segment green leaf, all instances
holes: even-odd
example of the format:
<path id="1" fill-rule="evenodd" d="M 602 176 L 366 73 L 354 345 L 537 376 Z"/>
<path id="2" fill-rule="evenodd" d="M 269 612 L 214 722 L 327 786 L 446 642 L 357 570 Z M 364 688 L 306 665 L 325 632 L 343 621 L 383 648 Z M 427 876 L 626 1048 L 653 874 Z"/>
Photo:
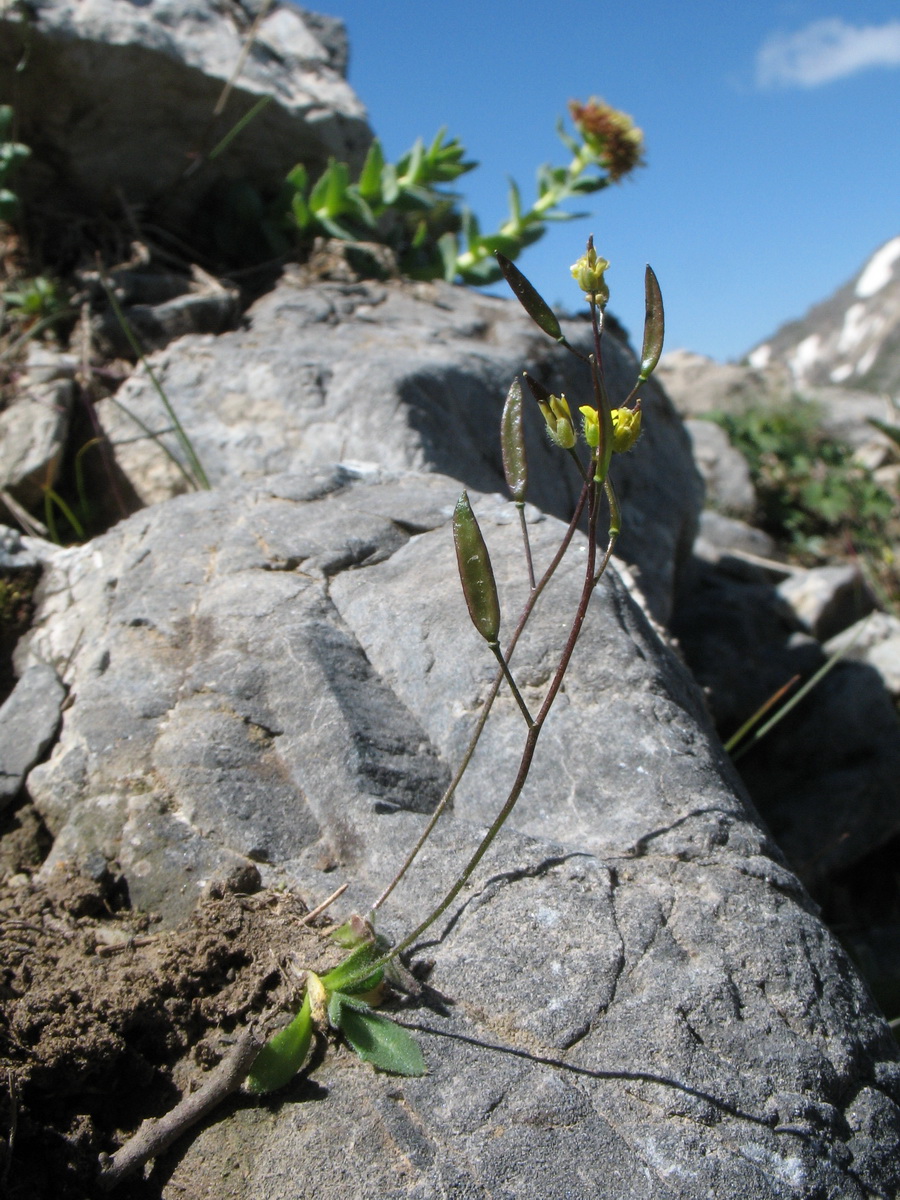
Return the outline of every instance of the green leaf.
<path id="1" fill-rule="evenodd" d="M 387 207 L 393 206 L 396 202 L 398 198 L 400 190 L 397 175 L 397 170 L 394 164 L 390 163 L 385 163 L 382 173 L 381 188 L 383 200 L 383 204 Z"/>
<path id="2" fill-rule="evenodd" d="M 421 138 L 418 138 L 411 149 L 397 165 L 398 179 L 401 188 L 405 189 L 410 186 L 421 182 L 420 174 L 424 155 L 424 145 Z"/>
<path id="3" fill-rule="evenodd" d="M 456 233 L 448 232 L 439 237 L 437 245 L 444 267 L 444 280 L 452 283 L 457 274 L 458 243 Z"/>
<path id="4" fill-rule="evenodd" d="M 652 269 L 648 264 L 645 274 L 645 320 L 640 375 L 641 380 L 646 380 L 656 367 L 662 351 L 664 338 L 664 310 L 660 287 Z"/>
<path id="5" fill-rule="evenodd" d="M 900 448 L 900 427 L 887 423 L 876 418 L 868 417 L 867 421 L 871 426 L 878 430 L 891 440 L 896 445 Z"/>
<path id="6" fill-rule="evenodd" d="M 527 489 L 527 467 L 523 425 L 523 396 L 520 381 L 515 377 L 510 386 L 501 419 L 501 441 L 503 464 L 506 481 L 513 499 L 520 504 L 524 503 Z"/>
<path id="7" fill-rule="evenodd" d="M 278 1089 L 289 1083 L 303 1065 L 309 1052 L 312 1036 L 312 1025 L 310 1000 L 307 994 L 297 1015 L 289 1025 L 271 1038 L 263 1047 L 255 1060 L 247 1078 L 247 1089 L 256 1094 L 264 1094 Z"/>
<path id="8" fill-rule="evenodd" d="M 501 273 L 494 260 L 488 256 L 477 262 L 458 271 L 461 282 L 474 286 L 482 286 L 497 282 L 501 277 Z"/>
<path id="9" fill-rule="evenodd" d="M 497 644 L 501 618 L 499 600 L 488 551 L 465 490 L 456 505 L 453 520 L 453 530 L 459 573 L 469 613 L 475 627 L 490 644 Z"/>
<path id="10" fill-rule="evenodd" d="M 299 230 L 304 230 L 310 222 L 311 215 L 307 204 L 302 194 L 298 192 L 291 197 L 291 212 Z"/>
<path id="11" fill-rule="evenodd" d="M 357 186 L 360 195 L 370 203 L 380 203 L 382 199 L 382 178 L 385 162 L 380 142 L 376 138 L 370 146 Z"/>
<path id="12" fill-rule="evenodd" d="M 355 991 L 364 992 L 376 987 L 383 977 L 383 967 L 366 974 L 366 969 L 381 956 L 377 947 L 373 942 L 366 942 L 356 947 L 343 962 L 322 977 L 322 982 L 327 991 Z"/>
<path id="13" fill-rule="evenodd" d="M 339 1026 L 350 1045 L 362 1060 L 369 1062 L 379 1069 L 391 1073 L 406 1076 L 423 1076 L 427 1069 L 420 1047 L 409 1032 L 385 1016 L 371 1011 L 367 1012 L 342 1004 L 341 1008 Z"/>
<path id="14" fill-rule="evenodd" d="M 305 193 L 308 187 L 308 172 L 303 164 L 298 164 L 289 172 L 286 178 L 286 182 L 298 192 Z"/>
<path id="15" fill-rule="evenodd" d="M 510 222 L 517 230 L 521 223 L 522 217 L 521 194 L 519 188 L 514 179 L 509 179 L 509 188 L 508 199 L 510 215 Z"/>
<path id="16" fill-rule="evenodd" d="M 578 156 L 581 150 L 581 145 L 566 131 L 563 120 L 560 116 L 557 121 L 556 132 L 559 138 L 573 156 Z"/>
<path id="17" fill-rule="evenodd" d="M 501 271 L 510 287 L 525 310 L 535 323 L 546 333 L 562 344 L 565 340 L 559 322 L 549 305 L 516 266 L 503 253 L 497 252 L 495 256 Z"/>
<path id="18" fill-rule="evenodd" d="M 361 1012 L 371 1012 L 371 1006 L 364 1001 L 348 993 L 340 991 L 334 991 L 329 997 L 327 1008 L 327 1014 L 330 1025 L 334 1028 L 340 1028 L 343 1010 L 347 1008 Z"/>

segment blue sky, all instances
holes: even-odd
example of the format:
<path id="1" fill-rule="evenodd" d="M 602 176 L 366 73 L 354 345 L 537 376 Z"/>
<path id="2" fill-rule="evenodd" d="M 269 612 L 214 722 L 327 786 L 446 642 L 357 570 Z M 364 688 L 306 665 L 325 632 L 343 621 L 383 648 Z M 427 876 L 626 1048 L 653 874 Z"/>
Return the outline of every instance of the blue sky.
<path id="1" fill-rule="evenodd" d="M 851 277 L 878 246 L 900 232 L 900 5 L 896 0 L 753 0 L 618 0 L 566 0 L 538 4 L 528 0 L 335 0 L 320 7 L 347 22 L 350 38 L 350 78 L 389 157 L 396 158 L 419 136 L 429 139 L 445 124 L 481 165 L 459 181 L 459 189 L 489 232 L 506 218 L 507 177 L 515 178 L 530 202 L 537 165 L 568 160 L 553 130 L 569 99 L 598 95 L 632 115 L 645 134 L 648 165 L 621 185 L 585 200 L 593 217 L 554 226 L 542 241 L 527 250 L 518 263 L 548 300 L 575 308 L 580 297 L 567 271 L 592 231 L 599 251 L 610 260 L 611 309 L 639 339 L 645 262 L 653 264 L 667 305 L 667 348 L 684 347 L 722 359 L 734 359 Z"/>

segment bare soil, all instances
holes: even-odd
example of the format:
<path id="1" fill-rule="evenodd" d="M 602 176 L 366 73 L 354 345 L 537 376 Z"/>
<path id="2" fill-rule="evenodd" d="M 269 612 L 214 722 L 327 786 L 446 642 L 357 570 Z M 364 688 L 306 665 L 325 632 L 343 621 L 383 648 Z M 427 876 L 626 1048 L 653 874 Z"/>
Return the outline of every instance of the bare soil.
<path id="1" fill-rule="evenodd" d="M 43 883 L 23 873 L 8 878 L 0 891 L 0 1193 L 12 1200 L 90 1200 L 105 1194 L 98 1185 L 99 1155 L 115 1151 L 147 1116 L 161 1116 L 227 1052 L 237 1029 L 256 1013 L 284 1011 L 300 983 L 302 967 L 326 971 L 338 961 L 341 952 L 319 932 L 301 924 L 306 909 L 296 896 L 261 889 L 252 895 L 233 890 L 248 880 L 215 887 L 184 930 L 165 931 L 126 908 L 120 884 L 110 877 L 97 881 L 59 871 Z M 159 1197 L 166 1169 L 124 1183 L 113 1195 L 131 1200 Z M 177 1144 L 167 1157 L 178 1156 Z"/>

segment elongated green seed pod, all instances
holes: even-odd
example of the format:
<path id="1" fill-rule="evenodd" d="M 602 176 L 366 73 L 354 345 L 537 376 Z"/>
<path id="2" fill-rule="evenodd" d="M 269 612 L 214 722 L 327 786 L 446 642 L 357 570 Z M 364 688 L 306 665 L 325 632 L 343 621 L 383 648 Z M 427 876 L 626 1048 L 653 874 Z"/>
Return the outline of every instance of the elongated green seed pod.
<path id="1" fill-rule="evenodd" d="M 664 312 L 662 296 L 658 281 L 651 267 L 647 265 L 645 273 L 645 320 L 640 375 L 642 381 L 647 379 L 656 367 L 662 351 L 664 338 Z"/>
<path id="2" fill-rule="evenodd" d="M 513 500 L 519 504 L 524 504 L 527 487 L 527 466 L 523 424 L 523 396 L 520 381 L 515 377 L 510 386 L 501 419 L 501 442 L 503 463 L 506 482 Z"/>
<path id="3" fill-rule="evenodd" d="M 498 251 L 495 256 L 501 271 L 510 287 L 529 316 L 543 331 L 561 343 L 566 342 L 559 322 L 551 308 L 530 282 L 512 262 Z"/>
<path id="4" fill-rule="evenodd" d="M 461 583 L 470 615 L 475 627 L 488 642 L 493 644 L 498 641 L 501 615 L 497 590 L 488 551 L 467 495 L 464 490 L 455 508 L 453 520 L 453 532 Z"/>

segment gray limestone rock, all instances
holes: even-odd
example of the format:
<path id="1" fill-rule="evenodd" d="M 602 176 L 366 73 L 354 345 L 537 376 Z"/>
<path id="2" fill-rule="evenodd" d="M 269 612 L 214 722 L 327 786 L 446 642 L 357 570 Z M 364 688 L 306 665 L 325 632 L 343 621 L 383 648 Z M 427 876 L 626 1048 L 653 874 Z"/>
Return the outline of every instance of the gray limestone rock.
<path id="1" fill-rule="evenodd" d="M 11 694 L 0 708 L 0 809 L 16 798 L 28 772 L 39 760 L 53 741 L 59 726 L 62 706 L 66 693 L 54 669 L 42 664 L 35 664 L 27 669 L 18 681 Z"/>
<path id="2" fill-rule="evenodd" d="M 886 688 L 895 699 L 900 698 L 900 619 L 887 613 L 873 612 L 829 640 L 824 647 L 828 654 L 841 653 L 850 659 L 864 662 L 878 671 Z"/>
<path id="3" fill-rule="evenodd" d="M 890 1197 L 900 1188 L 900 1068 L 896 1045 L 851 966 L 760 825 L 710 729 L 700 693 L 630 595 L 627 578 L 611 570 L 598 589 L 569 676 L 545 730 L 521 803 L 465 892 L 419 950 L 433 961 L 425 998 L 399 1015 L 421 1038 L 430 1074 L 415 1081 L 381 1076 L 339 1051 L 274 1105 L 243 1107 L 203 1130 L 166 1173 L 162 1196 L 211 1193 L 229 1200 L 296 1196 L 298 1186 L 327 1200 L 372 1194 L 392 1200 L 438 1196 L 670 1200 L 732 1195 L 748 1200 L 785 1200 L 791 1196 Z M 345 468 L 315 469 L 175 499 L 141 512 L 89 545 L 57 554 L 44 576 L 35 628 L 18 650 L 20 670 L 38 657 L 58 664 L 73 697 L 52 757 L 29 774 L 28 789 L 57 839 L 49 861 L 118 858 L 134 900 L 174 922 L 189 910 L 210 874 L 254 858 L 268 883 L 283 882 L 319 900 L 344 879 L 353 885 L 344 902 L 362 912 L 416 837 L 455 764 L 492 677 L 491 659 L 469 621 L 457 583 L 448 521 L 460 484 L 436 474 L 359 473 Z M 504 692 L 453 810 L 379 918 L 389 936 L 403 932 L 446 889 L 506 794 L 524 738 L 522 716 Z M 511 662 L 531 705 L 545 687 L 580 585 L 585 545 L 578 538 Z M 526 589 L 515 513 L 496 496 L 473 497 L 492 555 L 509 627 Z M 530 525 L 539 570 L 559 542 L 560 523 L 532 511 Z"/>
<path id="4" fill-rule="evenodd" d="M 876 670 L 862 662 L 839 662 L 740 763 L 742 776 L 775 837 L 806 884 L 818 892 L 834 873 L 854 864 L 900 831 L 900 727 L 891 701 Z M 691 583 L 680 598 L 671 628 L 697 681 L 705 688 L 711 712 L 724 739 L 730 737 L 767 701 L 796 676 L 805 682 L 823 666 L 827 656 L 784 597 L 785 582 L 775 588 L 767 571 L 724 555 L 716 564 L 697 560 Z"/>
<path id="5" fill-rule="evenodd" d="M 706 486 L 706 503 L 717 510 L 736 517 L 753 517 L 757 502 L 747 462 L 742 453 L 732 446 L 724 430 L 710 421 L 688 420 L 684 423 L 691 439 L 694 458 Z"/>
<path id="6" fill-rule="evenodd" d="M 186 337 L 152 358 L 154 369 L 214 485 L 230 487 L 236 482 L 340 459 L 374 462 L 387 469 L 440 470 L 476 489 L 490 491 L 504 488 L 498 435 L 500 412 L 511 380 L 525 367 L 551 390 L 587 399 L 590 386 L 586 367 L 541 334 L 516 303 L 443 284 L 310 284 L 300 276 L 286 279 L 248 311 L 246 328 L 218 337 Z M 664 394 L 652 381 L 642 391 L 645 433 L 635 450 L 617 462 L 617 488 L 631 515 L 617 551 L 640 571 L 640 584 L 656 617 L 667 618 L 676 575 L 693 542 L 701 491 L 684 429 Z M 151 503 L 184 490 L 184 478 L 156 442 L 146 437 L 122 408 L 156 431 L 170 426 L 151 381 L 141 369 L 98 412 L 124 472 L 143 501 Z M 569 520 L 581 484 L 550 446 L 536 404 L 527 410 L 532 485 L 529 497 L 538 507 Z M 613 398 L 624 399 L 638 371 L 630 349 L 610 336 L 604 343 L 606 381 Z M 589 350 L 588 323 L 569 320 L 564 327 L 572 344 Z M 166 444 L 177 457 L 180 447 L 169 437 Z"/>
<path id="7" fill-rule="evenodd" d="M 857 564 L 837 564 L 795 572 L 777 586 L 780 596 L 788 602 L 803 625 L 814 637 L 823 642 L 838 634 L 875 609 L 876 601 Z"/>
<path id="8" fill-rule="evenodd" d="M 713 411 L 740 412 L 769 403 L 786 401 L 791 397 L 792 383 L 788 370 L 781 366 L 753 368 L 735 363 L 722 364 L 702 355 L 683 350 L 673 350 L 664 355 L 657 369 L 658 377 L 682 415 L 696 417 Z"/>
<path id="9" fill-rule="evenodd" d="M 17 5 L 5 5 L 0 16 L 0 94 L 14 95 L 21 138 L 34 152 L 22 176 L 23 191 L 65 193 L 67 204 L 122 213 L 122 203 L 152 210 L 156 220 L 176 229 L 187 225 L 212 189 L 224 180 L 248 179 L 263 192 L 277 188 L 293 165 L 303 161 L 313 177 L 326 166 L 329 155 L 359 166 L 371 139 L 364 108 L 344 78 L 346 58 L 334 19 L 306 21 L 300 8 L 276 2 L 263 17 L 245 59 L 241 54 L 255 16 L 252 5 L 221 4 L 211 0 L 154 0 L 153 4 L 112 0 L 33 0 L 25 16 Z M 272 99 L 214 161 L 206 157 L 261 98 Z M 222 113 L 214 112 L 224 86 L 240 65 L 240 73 Z"/>
<path id="10" fill-rule="evenodd" d="M 35 506 L 42 501 L 45 488 L 55 482 L 65 448 L 75 391 L 73 381 L 74 359 L 36 346 L 29 356 L 26 376 L 22 380 L 13 402 L 0 413 L 0 489 L 26 508 Z"/>

